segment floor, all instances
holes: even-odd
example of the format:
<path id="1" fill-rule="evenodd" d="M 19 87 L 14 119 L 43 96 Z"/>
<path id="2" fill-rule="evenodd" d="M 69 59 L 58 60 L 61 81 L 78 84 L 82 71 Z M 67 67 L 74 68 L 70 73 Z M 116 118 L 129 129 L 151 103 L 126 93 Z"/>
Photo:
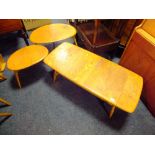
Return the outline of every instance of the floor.
<path id="1" fill-rule="evenodd" d="M 87 135 L 98 134 L 102 135 L 125 134 L 155 134 L 155 119 L 150 113 L 143 103 L 140 101 L 137 108 L 135 112 L 131 114 L 128 114 L 118 109 L 110 121 L 102 107 L 103 102 L 99 100 L 95 97 L 59 75 L 57 82 L 56 83 L 52 83 L 51 69 L 42 63 L 40 63 L 30 68 L 20 72 L 20 77 L 22 85 L 22 89 L 18 89 L 14 75 L 12 72 L 6 69 L 4 73 L 8 79 L 0 83 L 0 97 L 4 98 L 12 103 L 12 106 L 8 107 L 0 106 L 0 112 L 10 112 L 14 114 L 4 121 L 1 117 L 0 130 L 0 135 L 37 135 L 39 134 L 44 135 L 56 135 L 63 135 L 67 134 L 74 135 L 78 134 Z M 4 57 L 5 60 L 16 50 L 22 47 L 26 46 L 24 40 L 21 38 L 16 38 L 9 37 L 8 39 L 4 39 L 0 40 L 0 51 Z M 114 61 L 118 61 L 118 58 L 114 58 Z M 51 45 L 47 48 L 52 49 Z M 64 21 L 55 21 L 56 22 L 62 22 Z"/>

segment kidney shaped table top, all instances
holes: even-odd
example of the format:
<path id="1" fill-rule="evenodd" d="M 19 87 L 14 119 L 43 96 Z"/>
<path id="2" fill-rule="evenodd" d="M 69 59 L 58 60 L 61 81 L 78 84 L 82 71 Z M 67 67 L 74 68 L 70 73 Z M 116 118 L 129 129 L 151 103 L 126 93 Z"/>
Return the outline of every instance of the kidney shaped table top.
<path id="1" fill-rule="evenodd" d="M 130 113 L 134 112 L 134 111 L 137 106 L 140 97 L 143 84 L 143 80 L 142 77 L 131 71 L 117 64 L 97 55 L 70 43 L 62 43 L 49 54 L 44 60 L 45 64 L 46 64 L 57 72 L 54 73 L 59 73 L 63 76 L 89 92 L 99 98 L 107 102 L 114 107 L 111 112 L 111 117 L 113 113 L 115 106 L 125 111 Z"/>
<path id="2" fill-rule="evenodd" d="M 30 38 L 31 42 L 40 44 L 43 43 L 53 43 L 57 41 L 59 41 L 75 36 L 76 32 L 76 30 L 73 26 L 66 24 L 56 23 L 58 24 L 51 24 L 43 26 L 39 28 L 38 28 L 31 33 Z"/>

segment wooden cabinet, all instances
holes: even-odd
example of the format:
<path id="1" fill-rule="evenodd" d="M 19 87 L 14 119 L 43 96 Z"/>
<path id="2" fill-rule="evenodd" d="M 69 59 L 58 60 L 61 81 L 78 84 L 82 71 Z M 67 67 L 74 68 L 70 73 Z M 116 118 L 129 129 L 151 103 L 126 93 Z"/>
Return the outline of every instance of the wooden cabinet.
<path id="1" fill-rule="evenodd" d="M 135 72 L 143 77 L 144 83 L 143 87 L 142 98 L 153 115 L 155 116 L 155 66 L 155 39 L 153 35 L 151 35 L 151 31 L 155 32 L 155 31 L 151 30 L 155 28 L 153 26 L 152 29 L 150 29 L 151 25 L 149 27 L 149 31 L 146 30 L 148 29 L 143 29 L 144 26 L 146 28 L 145 24 L 149 24 L 147 23 L 151 21 L 145 21 L 140 27 L 136 28 L 122 56 L 119 64 Z M 155 25 L 155 20 L 153 22 Z"/>
<path id="2" fill-rule="evenodd" d="M 15 32 L 13 31 L 18 31 L 21 37 L 23 37 L 27 45 L 29 45 L 27 38 L 28 40 L 28 36 L 24 26 L 22 22 L 22 20 L 18 19 L 0 19 L 0 35 L 5 35 L 6 33 Z"/>

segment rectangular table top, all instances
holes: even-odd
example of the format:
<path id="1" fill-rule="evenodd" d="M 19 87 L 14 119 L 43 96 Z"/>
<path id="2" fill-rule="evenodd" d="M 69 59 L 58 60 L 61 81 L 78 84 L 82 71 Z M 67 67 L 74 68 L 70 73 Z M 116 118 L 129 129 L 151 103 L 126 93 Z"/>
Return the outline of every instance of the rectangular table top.
<path id="1" fill-rule="evenodd" d="M 131 71 L 119 65 L 104 58 L 86 50 L 79 47 L 75 45 L 65 42 L 60 45 L 53 50 L 44 60 L 45 64 L 46 64 L 53 69 L 68 79 L 89 92 L 95 96 L 105 101 L 110 104 L 130 113 L 134 111 L 137 106 L 140 96 L 142 90 L 143 82 L 142 77 Z"/>

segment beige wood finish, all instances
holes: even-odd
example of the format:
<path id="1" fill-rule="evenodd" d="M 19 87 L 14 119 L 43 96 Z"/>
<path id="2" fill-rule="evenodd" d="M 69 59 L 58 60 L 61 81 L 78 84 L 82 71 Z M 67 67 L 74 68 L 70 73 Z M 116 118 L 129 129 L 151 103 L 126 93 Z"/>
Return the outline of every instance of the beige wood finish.
<path id="1" fill-rule="evenodd" d="M 111 117 L 115 108 L 113 107 L 117 107 L 125 111 L 130 113 L 134 112 L 134 111 L 137 106 L 141 93 L 143 82 L 142 77 L 127 69 L 95 54 L 69 43 L 62 43 L 47 56 L 44 60 L 45 64 L 46 64 L 57 72 L 84 89 L 113 106 L 110 116 Z"/>
<path id="2" fill-rule="evenodd" d="M 18 71 L 29 67 L 39 62 L 45 58 L 45 56 L 49 55 L 48 54 L 48 51 L 46 47 L 39 45 L 29 45 L 31 46 L 27 46 L 20 49 L 13 53 L 9 58 L 7 62 L 7 65 L 8 69 L 12 70 L 13 71 Z"/>
<path id="3" fill-rule="evenodd" d="M 54 43 L 54 42 L 63 40 L 68 38 L 73 37 L 76 35 L 76 29 L 72 26 L 67 24 L 63 24 L 57 23 L 59 24 L 51 24 L 43 26 L 35 30 L 31 33 L 30 38 L 31 42 L 40 44 L 43 43 Z M 75 37 L 74 39 L 75 43 L 76 43 Z"/>
<path id="4" fill-rule="evenodd" d="M 46 47 L 39 45 L 29 45 L 31 46 L 27 46 L 18 50 L 12 54 L 9 58 L 7 62 L 7 65 L 8 69 L 9 69 L 15 72 L 16 79 L 19 86 L 21 89 L 20 79 L 19 81 L 18 71 L 19 71 L 26 68 L 30 67 L 38 63 L 44 59 L 48 54 L 48 49 Z"/>

